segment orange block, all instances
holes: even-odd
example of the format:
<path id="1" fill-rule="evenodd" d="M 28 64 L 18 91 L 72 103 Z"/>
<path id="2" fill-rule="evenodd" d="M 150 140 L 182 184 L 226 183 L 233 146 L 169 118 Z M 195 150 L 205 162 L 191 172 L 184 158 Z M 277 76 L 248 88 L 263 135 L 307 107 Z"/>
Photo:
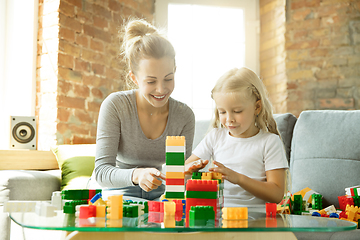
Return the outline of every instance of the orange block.
<path id="1" fill-rule="evenodd" d="M 248 208 L 246 207 L 224 207 L 222 210 L 222 218 L 226 220 L 233 220 L 248 219 Z"/>
<path id="2" fill-rule="evenodd" d="M 183 136 L 167 136 L 166 142 L 166 146 L 185 146 L 185 137 Z"/>
<path id="3" fill-rule="evenodd" d="M 166 178 L 169 179 L 184 179 L 185 175 L 184 176 L 184 172 L 166 172 Z"/>
<path id="4" fill-rule="evenodd" d="M 121 195 L 114 195 L 108 197 L 107 206 L 108 206 L 107 211 L 107 219 L 115 220 L 124 218 L 123 217 L 123 196 Z"/>
<path id="5" fill-rule="evenodd" d="M 203 172 L 201 178 L 201 180 L 212 180 L 212 173 L 210 172 Z"/>

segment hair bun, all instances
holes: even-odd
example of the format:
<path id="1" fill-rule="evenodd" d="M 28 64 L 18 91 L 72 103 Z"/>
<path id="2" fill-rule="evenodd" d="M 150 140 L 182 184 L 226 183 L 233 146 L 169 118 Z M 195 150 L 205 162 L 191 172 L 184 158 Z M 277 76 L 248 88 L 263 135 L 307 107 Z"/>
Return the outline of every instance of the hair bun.
<path id="1" fill-rule="evenodd" d="M 150 24 L 144 20 L 139 20 L 141 19 L 137 20 L 130 21 L 126 27 L 125 32 L 125 41 L 129 41 L 132 39 L 141 37 L 155 33 L 157 33 L 157 29 L 155 28 Z"/>

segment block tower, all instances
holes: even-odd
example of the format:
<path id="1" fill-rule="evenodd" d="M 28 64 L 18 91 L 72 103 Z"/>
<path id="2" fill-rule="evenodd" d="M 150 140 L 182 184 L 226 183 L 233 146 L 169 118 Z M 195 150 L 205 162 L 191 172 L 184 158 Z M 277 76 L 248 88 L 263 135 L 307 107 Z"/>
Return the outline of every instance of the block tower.
<path id="1" fill-rule="evenodd" d="M 166 143 L 166 178 L 165 199 L 184 199 L 185 185 L 184 179 L 185 163 L 186 149 L 185 138 L 184 136 L 167 136 Z"/>

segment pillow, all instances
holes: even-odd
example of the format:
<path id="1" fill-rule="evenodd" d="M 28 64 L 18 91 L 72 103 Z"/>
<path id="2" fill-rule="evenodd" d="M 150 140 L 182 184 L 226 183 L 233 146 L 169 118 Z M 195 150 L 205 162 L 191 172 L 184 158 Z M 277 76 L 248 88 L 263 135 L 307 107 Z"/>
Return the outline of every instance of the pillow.
<path id="1" fill-rule="evenodd" d="M 61 175 L 62 179 L 61 184 L 61 190 L 72 189 L 83 189 L 87 187 L 88 181 L 92 174 L 94 168 L 96 144 L 78 144 L 76 145 L 60 145 L 51 148 L 57 160 L 59 167 L 61 170 Z"/>

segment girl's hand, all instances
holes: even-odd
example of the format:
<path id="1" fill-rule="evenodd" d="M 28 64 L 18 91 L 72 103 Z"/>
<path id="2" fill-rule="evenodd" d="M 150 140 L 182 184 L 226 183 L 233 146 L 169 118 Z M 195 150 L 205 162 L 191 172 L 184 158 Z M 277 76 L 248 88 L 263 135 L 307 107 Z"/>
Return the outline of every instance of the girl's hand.
<path id="1" fill-rule="evenodd" d="M 138 184 L 144 191 L 148 192 L 152 190 L 157 189 L 162 183 L 161 179 L 165 180 L 166 179 L 165 175 L 158 170 L 154 168 L 137 168 L 139 169 L 135 169 L 133 173 L 132 180 L 134 184 Z"/>
<path id="2" fill-rule="evenodd" d="M 238 184 L 239 174 L 240 176 L 240 174 L 234 171 L 229 168 L 228 168 L 222 164 L 214 160 L 213 163 L 218 167 L 213 168 L 209 168 L 209 171 L 222 173 L 222 174 L 224 178 L 225 179 L 234 184 Z"/>
<path id="3" fill-rule="evenodd" d="M 186 175 L 191 174 L 194 172 L 196 172 L 201 169 L 205 167 L 209 162 L 209 160 L 205 160 L 199 159 L 199 160 L 185 164 L 185 173 Z"/>

